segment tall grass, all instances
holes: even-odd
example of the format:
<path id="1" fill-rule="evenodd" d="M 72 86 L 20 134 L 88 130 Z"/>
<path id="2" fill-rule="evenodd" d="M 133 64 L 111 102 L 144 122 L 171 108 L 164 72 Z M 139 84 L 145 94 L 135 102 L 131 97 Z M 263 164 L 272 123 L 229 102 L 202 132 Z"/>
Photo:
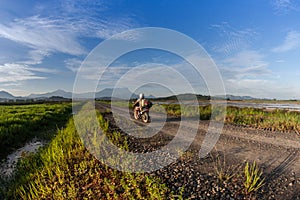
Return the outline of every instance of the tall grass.
<path id="1" fill-rule="evenodd" d="M 252 108 L 245 108 L 229 107 L 227 110 L 226 122 L 235 124 L 248 125 L 259 128 L 265 129 L 269 129 L 273 131 L 289 131 L 300 132 L 300 113 L 293 111 L 281 110 L 277 109 L 272 111 L 267 111 L 262 109 Z"/>
<path id="2" fill-rule="evenodd" d="M 290 131 L 300 133 L 300 113 L 295 111 L 291 111 L 276 109 L 272 111 L 268 111 L 263 109 L 255 108 L 242 108 L 229 106 L 226 110 L 226 115 L 225 122 L 231 124 L 244 125 L 251 126 L 257 128 L 264 129 L 268 129 L 274 131 Z M 199 113 L 197 113 L 195 107 L 189 106 L 182 106 L 182 107 L 178 104 L 165 104 L 167 105 L 162 105 L 167 113 L 171 115 L 178 116 L 192 117 L 199 116 L 201 120 L 211 120 L 211 114 L 212 110 L 210 105 L 206 106 L 199 106 Z M 218 112 L 218 110 L 214 110 L 214 112 Z M 218 117 L 217 113 L 214 117 Z M 161 111 L 153 109 L 155 111 Z M 152 107 L 155 108 L 155 106 Z"/>
<path id="3" fill-rule="evenodd" d="M 49 138 L 51 130 L 53 133 L 60 126 L 66 123 L 66 119 L 67 119 L 71 112 L 71 103 L 59 103 L 57 104 L 45 104 L 23 105 L 0 105 L 0 147 L 1 145 L 0 154 L 0 158 L 4 158 L 7 154 L 16 148 L 20 147 L 27 141 L 35 137 L 44 138 Z"/>
<path id="4" fill-rule="evenodd" d="M 259 168 L 255 161 L 251 164 L 248 163 L 250 162 L 246 162 L 244 171 L 245 177 L 244 183 L 245 191 L 246 194 L 250 194 L 258 190 L 264 183 L 264 178 L 262 178 L 262 172 Z"/>
<path id="5" fill-rule="evenodd" d="M 44 148 L 37 153 L 24 159 L 18 164 L 16 177 L 14 182 L 6 193 L 6 198 L 11 199 L 165 199 L 171 194 L 168 188 L 158 179 L 142 173 L 127 173 L 118 171 L 106 166 L 101 163 L 88 152 L 83 145 L 77 133 L 72 118 L 68 123 L 65 129 L 59 130 L 54 139 Z M 103 129 L 109 132 L 108 123 L 100 114 L 99 121 Z M 116 140 L 121 143 L 120 134 L 116 134 L 114 137 L 110 137 L 111 140 Z M 126 141 L 121 144 L 126 149 Z"/>
<path id="6" fill-rule="evenodd" d="M 195 106 L 183 105 L 182 106 L 178 104 L 164 104 L 159 106 L 155 105 L 152 107 L 151 111 L 159 112 L 163 112 L 162 109 L 163 108 L 164 108 L 167 114 L 175 116 L 194 117 L 200 117 L 201 120 L 209 120 L 211 116 L 211 106 L 200 106 L 199 109 L 195 108 Z"/>

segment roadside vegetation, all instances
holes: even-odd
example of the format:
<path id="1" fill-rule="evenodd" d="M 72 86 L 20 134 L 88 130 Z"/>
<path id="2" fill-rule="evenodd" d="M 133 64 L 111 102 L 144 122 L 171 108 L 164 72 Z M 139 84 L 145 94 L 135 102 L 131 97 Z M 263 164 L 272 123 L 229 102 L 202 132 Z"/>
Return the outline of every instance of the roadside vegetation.
<path id="1" fill-rule="evenodd" d="M 16 173 L 5 189 L 2 189 L 2 198 L 11 199 L 166 199 L 168 196 L 172 198 L 172 194 L 168 188 L 157 178 L 143 173 L 131 173 L 121 172 L 104 165 L 89 153 L 83 145 L 78 135 L 72 117 L 64 128 L 59 130 L 56 135 L 49 144 L 42 148 L 37 153 L 24 157 L 18 164 Z M 98 119 L 102 128 L 106 133 L 109 138 L 123 148 L 128 148 L 126 138 L 121 140 L 121 135 L 115 132 L 113 134 L 109 133 L 108 122 L 99 114 Z"/>
<path id="2" fill-rule="evenodd" d="M 294 132 L 300 134 L 300 112 L 281 109 L 277 109 L 269 110 L 257 108 L 246 107 L 242 108 L 240 107 L 228 106 L 226 110 L 226 114 L 225 123 L 233 124 L 238 125 L 250 126 L 255 128 L 264 129 L 272 131 L 276 131 L 287 132 L 285 131 Z M 195 106 L 184 105 L 180 105 L 176 103 L 168 104 L 156 104 L 155 101 L 151 110 L 153 112 L 165 112 L 170 115 L 176 116 L 193 117 L 199 117 L 200 120 L 211 120 L 211 117 L 212 110 L 211 105 L 203 106 L 199 106 L 199 109 L 195 109 Z M 114 106 L 134 108 L 131 102 L 121 101 L 112 101 Z M 103 103 L 110 105 L 110 101 L 100 101 Z M 218 115 L 215 113 L 215 119 L 212 120 L 218 120 Z M 218 113 L 218 109 L 213 111 Z"/>
<path id="3" fill-rule="evenodd" d="M 252 126 L 257 128 L 266 129 L 273 131 L 290 131 L 300 133 L 300 112 L 276 109 L 271 111 L 261 109 L 253 108 L 246 108 L 228 107 L 227 110 L 226 122 L 229 123 Z"/>
<path id="4" fill-rule="evenodd" d="M 249 126 L 257 128 L 270 130 L 273 131 L 281 131 L 283 132 L 288 131 L 293 132 L 300 133 L 300 113 L 295 111 L 282 110 L 278 109 L 271 110 L 267 110 L 256 108 L 241 108 L 229 106 L 226 110 L 226 114 L 225 123 L 240 125 Z M 197 113 L 197 109 L 191 106 L 184 106 L 182 107 L 178 104 L 164 104 L 159 106 L 153 106 L 152 112 L 153 111 L 161 112 L 161 106 L 165 109 L 168 114 L 176 116 L 180 116 L 191 117 L 199 116 L 200 112 L 200 120 L 210 120 L 212 110 L 210 105 L 206 106 L 199 106 L 199 113 Z"/>
<path id="5" fill-rule="evenodd" d="M 71 103 L 59 103 L 51 104 L 41 104 L 19 105 L 0 105 L 0 147 L 1 145 L 0 154 L 0 159 L 2 159 L 11 152 L 15 149 L 21 147 L 27 142 L 35 137 L 42 139 L 50 139 L 52 135 L 56 132 L 57 128 L 65 124 L 67 119 L 70 115 L 72 109 L 71 107 Z"/>
<path id="6" fill-rule="evenodd" d="M 213 162 L 214 167 L 215 175 L 220 185 L 229 188 L 236 194 L 242 194 L 246 198 L 254 197 L 257 193 L 260 188 L 265 184 L 265 175 L 262 170 L 256 162 L 256 161 L 251 162 L 247 161 L 243 163 L 235 164 L 231 164 L 227 163 L 226 156 L 225 152 L 219 153 L 217 150 L 215 154 L 211 153 L 210 156 Z"/>
<path id="7" fill-rule="evenodd" d="M 183 198 L 184 191 L 175 195 L 170 186 L 163 183 L 159 176 L 150 175 L 146 173 L 131 173 L 118 171 L 103 164 L 92 155 L 84 146 L 75 127 L 73 119 L 70 115 L 72 107 L 70 103 L 57 104 L 21 105 L 1 106 L 0 121 L 0 129 L 1 145 L 12 150 L 34 137 L 47 137 L 52 140 L 46 145 L 33 154 L 24 154 L 23 158 L 19 161 L 15 173 L 10 180 L 4 180 L 0 177 L 0 182 L 5 184 L 0 187 L 0 199 L 179 199 Z M 256 162 L 243 162 L 235 166 L 230 166 L 226 161 L 225 155 L 212 158 L 214 169 L 214 181 L 224 188 L 228 188 L 232 194 L 236 193 L 245 197 L 254 197 L 265 183 L 264 174 Z M 268 111 L 260 109 L 228 107 L 227 111 L 226 123 L 238 124 L 281 131 L 300 131 L 300 113 L 292 112 L 281 110 Z M 97 113 L 97 119 L 103 131 L 112 143 L 125 150 L 130 150 L 130 141 L 116 129 L 111 129 L 109 122 L 104 116 L 110 113 L 106 108 L 105 113 Z M 181 112 L 185 117 L 198 117 L 195 107 L 187 106 L 181 107 L 175 104 L 168 104 L 160 105 L 154 104 L 152 111 L 161 112 L 166 112 L 171 115 L 180 116 Z M 211 120 L 211 106 L 200 106 L 199 111 L 201 120 Z M 97 143 L 101 148 L 101 140 L 91 137 L 91 143 Z M 124 103 L 119 103 L 115 105 L 125 107 L 129 105 Z M 188 155 L 189 160 L 193 155 Z"/>

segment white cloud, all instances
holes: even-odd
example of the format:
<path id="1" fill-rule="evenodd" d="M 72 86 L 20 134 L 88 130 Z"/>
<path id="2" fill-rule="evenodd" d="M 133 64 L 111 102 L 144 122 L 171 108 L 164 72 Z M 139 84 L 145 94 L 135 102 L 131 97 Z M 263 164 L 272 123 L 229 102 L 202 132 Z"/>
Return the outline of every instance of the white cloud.
<path id="1" fill-rule="evenodd" d="M 237 95 L 250 95 L 256 97 L 272 97 L 270 88 L 279 88 L 275 81 L 277 77 L 272 71 L 269 67 L 269 63 L 264 60 L 264 56 L 260 52 L 252 50 L 246 50 L 235 54 L 230 57 L 225 59 L 218 62 L 221 73 L 223 78 L 227 93 Z"/>
<path id="2" fill-rule="evenodd" d="M 32 48 L 38 50 L 46 52 L 60 52 L 69 54 L 74 55 L 78 55 L 86 53 L 83 48 L 76 40 L 76 35 L 68 28 L 68 24 L 60 20 L 55 20 L 47 18 L 42 18 L 38 16 L 33 16 L 28 18 L 22 19 L 18 19 L 12 22 L 7 25 L 3 24 L 0 24 L 0 36 Z"/>
<path id="3" fill-rule="evenodd" d="M 135 41 L 139 40 L 137 39 L 142 39 L 143 37 L 143 35 L 139 32 L 141 31 L 131 31 L 129 32 L 124 32 L 121 34 L 119 34 L 113 37 L 112 39 L 117 40 Z"/>
<path id="4" fill-rule="evenodd" d="M 105 5 L 109 3 L 89 1 L 81 1 L 77 2 L 71 1 L 62 1 L 47 6 L 35 5 L 39 8 L 35 10 L 36 14 L 25 18 L 17 18 L 12 21 L 6 22 L 0 19 L 0 38 L 4 38 L 22 45 L 25 48 L 29 49 L 28 54 L 28 60 L 24 60 L 24 64 L 29 64 L 33 65 L 42 63 L 43 59 L 48 56 L 49 57 L 55 53 L 63 53 L 76 56 L 81 55 L 85 55 L 88 53 L 82 45 L 81 39 L 87 37 L 106 39 L 115 34 L 134 27 L 135 23 L 130 16 L 109 16 L 106 10 L 109 8 Z M 48 17 L 44 17 L 47 12 Z M 12 60 L 8 62 L 16 62 Z"/>
<path id="5" fill-rule="evenodd" d="M 36 75 L 33 71 L 44 71 L 41 69 L 35 69 L 31 68 L 26 65 L 19 64 L 13 63 L 6 63 L 8 64 L 0 65 L 0 83 L 3 84 L 10 84 L 15 83 L 21 81 L 37 79 L 45 79 L 45 77 L 40 76 Z"/>
<path id="6" fill-rule="evenodd" d="M 218 53 L 223 53 L 221 54 L 229 55 L 238 51 L 246 49 L 251 45 L 251 41 L 255 40 L 255 38 L 258 34 L 253 30 L 249 28 L 242 29 L 238 29 L 232 26 L 228 23 L 226 22 L 222 22 L 224 23 L 211 25 L 212 28 L 216 29 L 221 39 L 215 47 L 213 47 L 213 50 Z"/>
<path id="7" fill-rule="evenodd" d="M 52 74 L 57 74 L 61 71 L 54 69 L 48 68 L 34 67 L 28 67 L 28 70 L 38 72 Z"/>
<path id="8" fill-rule="evenodd" d="M 300 46 L 300 32 L 295 31 L 292 31 L 288 32 L 285 38 L 283 43 L 280 45 L 274 48 L 273 49 L 274 52 L 284 52 L 296 49 L 297 48 Z"/>
<path id="9" fill-rule="evenodd" d="M 88 36 L 97 37 L 103 39 L 109 38 L 113 35 L 134 27 L 135 23 L 131 16 L 124 14 L 119 13 L 115 13 L 113 16 L 108 14 L 108 12 L 112 3 L 108 1 L 79 0 L 62 0 L 59 9 L 62 13 L 63 17 L 70 25 L 70 27 L 73 31 L 78 32 L 84 36 Z"/>
<path id="10" fill-rule="evenodd" d="M 233 78 L 237 80 L 243 79 L 246 78 L 252 78 L 257 79 L 255 78 L 266 76 L 270 76 L 272 73 L 273 72 L 269 69 L 268 69 L 266 65 L 259 65 L 257 66 L 250 67 L 244 68 L 239 68 L 235 67 L 229 68 L 223 68 L 222 67 L 221 72 L 225 79 L 229 78 Z"/>
<path id="11" fill-rule="evenodd" d="M 228 94 L 249 96 L 247 95 L 249 95 L 253 97 L 264 98 L 270 98 L 287 99 L 300 97 L 299 89 L 296 87 L 288 85 L 284 85 L 276 80 L 254 79 L 244 79 L 238 80 L 234 79 L 232 80 L 230 79 L 225 81 L 226 89 L 227 87 L 227 92 Z"/>
<path id="12" fill-rule="evenodd" d="M 294 10 L 298 10 L 296 3 L 294 0 L 273 0 L 272 3 L 274 10 L 275 8 L 276 13 L 281 14 L 285 14 L 290 11 Z"/>
<path id="13" fill-rule="evenodd" d="M 268 68 L 268 63 L 263 59 L 263 55 L 256 51 L 252 51 L 248 50 L 249 51 L 243 51 L 236 54 L 229 58 L 227 58 L 220 62 L 221 69 L 220 67 L 220 69 L 225 79 L 239 79 L 252 78 L 254 79 L 259 78 L 263 76 L 268 76 L 272 75 L 272 71 Z"/>
<path id="14" fill-rule="evenodd" d="M 36 49 L 34 50 L 29 50 L 28 53 L 28 60 L 23 61 L 22 63 L 26 64 L 31 65 L 41 64 L 44 58 L 45 57 L 50 56 L 50 53 L 46 51 L 41 49 L 39 50 L 40 49 Z"/>
<path id="15" fill-rule="evenodd" d="M 280 98 L 285 99 L 290 98 L 291 94 L 293 93 L 299 96 L 299 92 L 292 86 L 287 85 L 283 86 L 283 82 L 278 74 L 272 71 L 272 67 L 261 52 L 256 50 L 251 50 L 254 43 L 259 35 L 251 29 L 239 30 L 231 26 L 227 22 L 211 26 L 216 29 L 221 39 L 217 41 L 213 52 L 219 53 L 221 54 L 215 54 L 216 58 L 216 62 L 218 65 L 228 94 L 241 95 L 250 95 L 255 97 Z M 287 34 L 287 35 L 282 44 L 271 50 L 274 52 L 283 52 L 295 49 L 300 46 L 300 32 L 292 31 Z M 278 8 L 284 9 L 295 9 L 295 4 L 291 1 L 276 1 Z M 282 58 L 274 61 L 279 63 L 286 62 Z"/>
<path id="16" fill-rule="evenodd" d="M 249 96 L 263 98 L 274 98 L 274 96 L 279 96 L 277 95 L 281 92 L 278 90 L 275 92 L 279 92 L 276 95 L 272 96 L 271 91 L 274 91 L 274 85 L 275 83 L 271 81 L 262 79 L 238 79 L 240 80 L 234 79 L 226 79 L 225 82 L 227 94 L 240 95 L 245 96 Z"/>
<path id="17" fill-rule="evenodd" d="M 77 58 L 71 58 L 64 61 L 66 67 L 73 72 L 77 72 L 81 65 L 82 62 L 83 61 Z"/>
<path id="18" fill-rule="evenodd" d="M 40 79 L 47 79 L 47 73 L 58 73 L 58 70 L 52 69 L 50 65 L 47 69 L 43 62 L 47 56 L 50 60 L 52 55 L 64 53 L 75 57 L 65 61 L 66 67 L 75 73 L 80 65 L 81 61 L 76 57 L 88 54 L 82 42 L 86 38 L 96 38 L 105 39 L 111 37 L 112 35 L 134 27 L 134 22 L 130 16 L 118 16 L 117 14 L 113 16 L 109 16 L 109 12 L 106 12 L 108 8 L 106 4 L 93 1 L 83 1 L 79 2 L 69 1 L 59 1 L 55 3 L 44 3 L 42 4 L 36 3 L 32 10 L 36 14 L 23 18 L 15 18 L 14 20 L 5 22 L 4 19 L 0 19 L 0 46 L 4 47 L 8 44 L 12 44 L 22 50 L 21 52 L 11 51 L 5 54 L 5 58 L 1 58 L 0 67 L 0 82 L 2 86 L 17 85 L 23 84 L 25 80 Z M 35 67 L 37 65 L 44 67 Z"/>

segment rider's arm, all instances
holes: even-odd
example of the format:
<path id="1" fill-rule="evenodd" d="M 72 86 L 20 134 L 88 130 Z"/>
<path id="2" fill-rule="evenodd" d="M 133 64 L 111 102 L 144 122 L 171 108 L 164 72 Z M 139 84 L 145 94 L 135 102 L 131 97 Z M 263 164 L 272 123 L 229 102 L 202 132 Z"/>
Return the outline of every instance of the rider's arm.
<path id="1" fill-rule="evenodd" d="M 140 101 L 140 99 L 137 99 L 134 104 L 135 107 Z"/>

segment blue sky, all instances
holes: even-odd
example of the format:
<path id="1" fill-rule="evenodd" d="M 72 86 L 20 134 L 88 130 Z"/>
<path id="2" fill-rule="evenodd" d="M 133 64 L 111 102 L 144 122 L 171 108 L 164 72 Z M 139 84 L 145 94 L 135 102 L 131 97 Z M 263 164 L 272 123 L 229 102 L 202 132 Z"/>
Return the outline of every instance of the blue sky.
<path id="1" fill-rule="evenodd" d="M 183 33 L 200 43 L 216 63 L 222 75 L 227 93 L 237 95 L 250 95 L 256 97 L 262 97 L 283 99 L 300 98 L 300 65 L 300 2 L 291 0 L 241 0 L 163 1 L 121 1 L 86 1 L 66 0 L 44 1 L 2 0 L 0 4 L 0 90 L 5 90 L 15 95 L 27 95 L 31 93 L 41 93 L 61 89 L 72 92 L 75 75 L 81 63 L 93 48 L 101 42 L 115 34 L 132 28 L 151 27 L 160 27 L 172 29 Z M 152 52 L 150 60 L 168 64 L 162 56 Z M 132 57 L 115 62 L 127 67 L 135 60 Z M 183 62 L 174 59 L 169 65 L 178 65 Z M 171 55 L 168 60 L 173 60 Z M 144 52 L 147 56 L 150 52 Z M 150 61 L 144 59 L 145 63 Z M 168 57 L 168 53 L 163 56 Z"/>

